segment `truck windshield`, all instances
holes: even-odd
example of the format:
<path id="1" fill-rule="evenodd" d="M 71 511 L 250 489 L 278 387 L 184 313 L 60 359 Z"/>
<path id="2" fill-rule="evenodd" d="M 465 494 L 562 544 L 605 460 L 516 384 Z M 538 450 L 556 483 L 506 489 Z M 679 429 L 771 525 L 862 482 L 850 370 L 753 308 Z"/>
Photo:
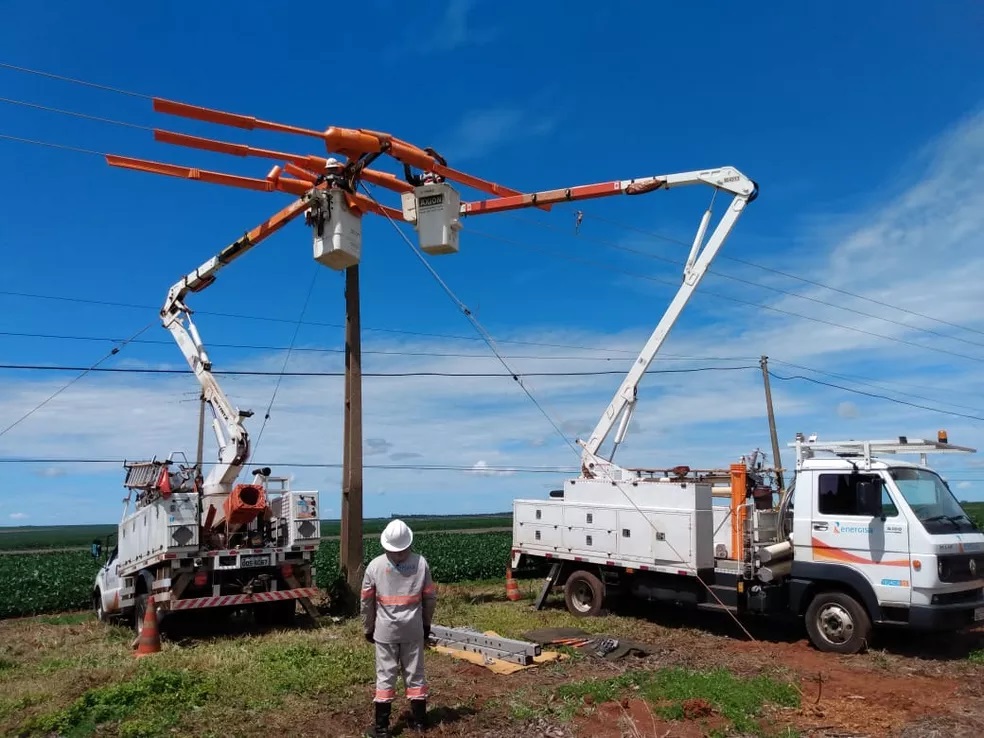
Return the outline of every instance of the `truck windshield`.
<path id="1" fill-rule="evenodd" d="M 966 514 L 946 484 L 936 473 L 929 470 L 907 467 L 889 468 L 889 473 L 907 503 L 927 531 L 932 534 L 939 534 L 963 532 L 978 530 L 976 525 Z"/>

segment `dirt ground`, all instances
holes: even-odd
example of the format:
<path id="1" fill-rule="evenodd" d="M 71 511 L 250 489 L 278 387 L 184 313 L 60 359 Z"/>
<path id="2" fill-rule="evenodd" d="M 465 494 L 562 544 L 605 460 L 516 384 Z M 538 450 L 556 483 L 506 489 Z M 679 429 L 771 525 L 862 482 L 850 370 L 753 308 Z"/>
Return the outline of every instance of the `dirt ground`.
<path id="1" fill-rule="evenodd" d="M 725 615 L 698 614 L 667 608 L 581 620 L 569 616 L 556 596 L 541 613 L 531 612 L 530 601 L 508 602 L 498 586 L 481 593 L 472 588 L 444 588 L 436 620 L 442 624 L 481 626 L 515 638 L 525 630 L 548 626 L 572 626 L 646 642 L 655 653 L 612 661 L 580 656 L 506 675 L 432 652 L 426 661 L 432 696 L 429 704 L 434 736 L 562 738 L 651 738 L 732 735 L 855 737 L 984 736 L 984 702 L 979 694 L 984 668 L 984 628 L 936 639 L 903 633 L 884 633 L 864 655 L 842 656 L 819 653 L 808 644 L 798 626 L 747 622 L 752 641 Z M 139 663 L 159 658 L 169 668 L 213 673 L 219 678 L 240 675 L 203 710 L 158 734 L 194 732 L 201 735 L 360 736 L 371 720 L 371 649 L 358 638 L 358 623 L 326 620 L 317 628 L 275 633 L 234 633 L 165 640 L 163 652 Z M 30 728 L 30 720 L 56 707 L 66 708 L 88 691 L 131 680 L 136 669 L 125 630 L 107 639 L 106 627 L 81 614 L 60 624 L 56 617 L 0 621 L 0 733 L 6 735 L 44 734 Z M 742 680 L 766 676 L 795 686 L 798 706 L 763 705 L 753 732 L 738 732 L 709 700 L 698 697 L 676 702 L 679 714 L 669 720 L 660 710 L 670 703 L 627 690 L 611 699 L 557 697 L 557 689 L 589 680 L 607 680 L 630 671 L 657 672 L 675 667 L 706 672 L 721 667 Z M 264 672 L 269 685 L 284 684 L 276 699 L 241 702 L 244 679 L 253 693 L 262 689 L 250 681 L 251 670 L 271 653 L 317 651 L 335 648 L 318 672 L 310 661 L 286 662 L 282 671 Z M 73 734 L 82 735 L 122 735 L 122 727 L 110 721 Z M 403 734 L 406 704 L 400 697 L 394 707 L 395 735 Z M 345 663 L 343 674 L 331 659 Z"/>

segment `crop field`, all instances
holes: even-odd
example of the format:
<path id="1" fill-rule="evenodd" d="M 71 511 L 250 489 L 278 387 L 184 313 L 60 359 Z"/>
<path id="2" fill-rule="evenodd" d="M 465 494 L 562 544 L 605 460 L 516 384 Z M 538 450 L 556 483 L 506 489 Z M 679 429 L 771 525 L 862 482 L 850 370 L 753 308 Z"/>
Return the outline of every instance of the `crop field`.
<path id="1" fill-rule="evenodd" d="M 94 539 L 105 540 L 107 536 L 116 532 L 116 524 L 38 527 L 31 526 L 0 527 L 0 552 L 9 551 L 87 548 Z M 420 532 L 455 530 L 470 530 L 510 528 L 512 524 L 511 512 L 483 515 L 453 516 L 406 516 L 405 520 L 412 521 L 413 530 Z M 379 535 L 391 518 L 369 518 L 364 521 L 363 527 L 365 535 Z M 322 536 L 333 537 L 340 535 L 340 520 L 321 520 Z"/>
<path id="2" fill-rule="evenodd" d="M 0 618 L 36 614 L 88 607 L 92 583 L 100 564 L 87 552 L 56 552 L 0 557 Z M 464 535 L 425 532 L 416 536 L 415 549 L 427 557 L 436 581 L 447 583 L 504 576 L 509 554 L 511 537 L 510 533 L 480 533 Z M 316 556 L 317 586 L 328 590 L 339 569 L 338 541 L 323 541 Z M 365 561 L 383 552 L 378 539 L 370 538 L 365 541 Z"/>

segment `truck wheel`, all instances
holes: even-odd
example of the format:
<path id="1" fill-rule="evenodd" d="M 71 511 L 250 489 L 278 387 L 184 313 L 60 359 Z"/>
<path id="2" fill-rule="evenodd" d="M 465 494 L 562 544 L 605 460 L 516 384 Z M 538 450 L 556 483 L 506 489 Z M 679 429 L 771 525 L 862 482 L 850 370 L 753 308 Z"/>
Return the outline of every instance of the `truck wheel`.
<path id="1" fill-rule="evenodd" d="M 133 624 L 136 636 L 140 636 L 149 601 L 149 595 L 145 593 L 137 595 L 134 599 L 134 616 Z"/>
<path id="2" fill-rule="evenodd" d="M 588 571 L 580 570 L 571 574 L 567 579 L 564 590 L 566 607 L 575 616 L 583 617 L 596 616 L 600 613 L 605 597 L 605 587 L 598 577 Z"/>
<path id="3" fill-rule="evenodd" d="M 103 607 L 102 596 L 101 592 L 97 587 L 93 593 L 92 600 L 93 609 L 98 621 L 104 623 L 109 620 Z"/>
<path id="4" fill-rule="evenodd" d="M 805 623 L 808 634 L 813 645 L 820 651 L 847 654 L 855 654 L 867 648 L 872 629 L 870 617 L 863 606 L 851 596 L 841 592 L 831 591 L 818 593 L 809 604 L 805 616 Z"/>

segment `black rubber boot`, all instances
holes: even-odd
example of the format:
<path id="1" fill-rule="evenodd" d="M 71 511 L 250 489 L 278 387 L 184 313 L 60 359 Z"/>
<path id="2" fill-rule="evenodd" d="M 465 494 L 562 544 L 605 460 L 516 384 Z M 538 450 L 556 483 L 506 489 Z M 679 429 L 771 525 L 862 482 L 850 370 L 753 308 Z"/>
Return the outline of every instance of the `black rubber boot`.
<path id="1" fill-rule="evenodd" d="M 409 722 L 408 727 L 418 732 L 423 732 L 427 729 L 426 706 L 426 699 L 418 699 L 416 700 L 410 700 L 411 712 L 411 719 Z"/>
<path id="2" fill-rule="evenodd" d="M 374 727 L 366 732 L 367 738 L 390 738 L 391 734 L 389 729 L 389 725 L 391 713 L 391 703 L 387 702 L 374 702 L 375 714 L 375 722 Z"/>

